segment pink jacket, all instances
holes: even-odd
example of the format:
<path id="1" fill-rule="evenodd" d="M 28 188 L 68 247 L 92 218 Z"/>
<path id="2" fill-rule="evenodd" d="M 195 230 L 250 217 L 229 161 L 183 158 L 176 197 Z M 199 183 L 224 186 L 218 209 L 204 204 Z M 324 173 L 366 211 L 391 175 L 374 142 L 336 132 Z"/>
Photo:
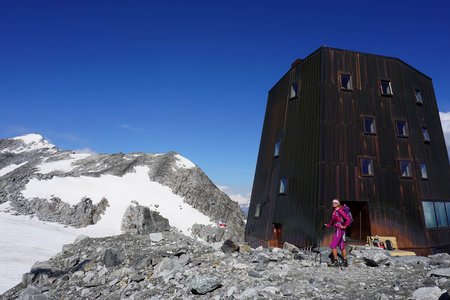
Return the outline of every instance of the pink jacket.
<path id="1" fill-rule="evenodd" d="M 339 209 L 333 211 L 332 217 L 328 224 L 327 223 L 327 227 L 329 227 L 333 226 L 337 228 L 342 229 L 342 227 L 346 227 L 350 225 L 351 222 L 350 218 L 345 212 L 341 206 Z"/>

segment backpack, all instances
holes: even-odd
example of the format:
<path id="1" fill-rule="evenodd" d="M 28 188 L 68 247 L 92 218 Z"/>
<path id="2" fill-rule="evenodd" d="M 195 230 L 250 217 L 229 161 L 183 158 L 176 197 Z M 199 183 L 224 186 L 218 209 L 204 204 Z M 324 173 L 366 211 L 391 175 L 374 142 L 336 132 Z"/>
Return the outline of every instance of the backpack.
<path id="1" fill-rule="evenodd" d="M 349 225 L 350 227 L 353 221 L 353 218 L 350 207 L 349 207 L 345 204 L 344 203 L 343 208 L 344 212 L 348 215 L 350 219 L 350 223 Z"/>
<path id="2" fill-rule="evenodd" d="M 394 250 L 395 248 L 393 246 L 391 241 L 390 240 L 386 240 L 385 242 L 385 246 L 387 247 L 384 247 L 388 250 Z"/>

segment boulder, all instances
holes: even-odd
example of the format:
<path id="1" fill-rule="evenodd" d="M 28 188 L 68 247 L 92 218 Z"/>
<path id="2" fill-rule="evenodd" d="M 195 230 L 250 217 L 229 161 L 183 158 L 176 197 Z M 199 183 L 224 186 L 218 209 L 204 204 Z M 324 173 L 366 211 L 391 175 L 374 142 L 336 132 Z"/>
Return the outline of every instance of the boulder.
<path id="1" fill-rule="evenodd" d="M 442 268 L 440 269 L 436 269 L 432 270 L 427 273 L 427 277 L 433 276 L 444 277 L 450 277 L 450 268 Z"/>
<path id="2" fill-rule="evenodd" d="M 292 244 L 285 242 L 283 245 L 283 249 L 287 250 L 293 253 L 297 253 L 299 252 L 299 248 L 296 246 Z"/>
<path id="3" fill-rule="evenodd" d="M 191 282 L 191 284 L 190 289 L 193 294 L 203 295 L 213 291 L 221 287 L 222 285 L 220 281 L 217 277 L 213 276 L 209 277 L 210 276 L 202 276 L 198 275 L 200 276 L 195 276 Z"/>
<path id="4" fill-rule="evenodd" d="M 226 240 L 223 244 L 221 248 L 221 250 L 225 253 L 230 253 L 235 252 L 239 250 L 239 246 L 236 244 L 231 240 Z"/>
<path id="5" fill-rule="evenodd" d="M 440 288 L 435 286 L 433 287 L 423 287 L 418 289 L 413 292 L 412 297 L 413 299 L 420 300 L 435 300 L 440 298 L 440 297 L 445 291 L 440 289 Z"/>
<path id="6" fill-rule="evenodd" d="M 21 292 L 19 297 L 18 300 L 45 300 L 50 299 L 45 295 L 37 288 L 32 286 L 29 286 Z"/>
<path id="7" fill-rule="evenodd" d="M 170 230 L 169 221 L 165 218 L 161 216 L 158 212 L 150 210 L 150 208 L 139 205 L 130 205 L 127 209 L 122 219 L 121 230 L 125 232 L 128 232 L 136 234 L 146 234 Z"/>

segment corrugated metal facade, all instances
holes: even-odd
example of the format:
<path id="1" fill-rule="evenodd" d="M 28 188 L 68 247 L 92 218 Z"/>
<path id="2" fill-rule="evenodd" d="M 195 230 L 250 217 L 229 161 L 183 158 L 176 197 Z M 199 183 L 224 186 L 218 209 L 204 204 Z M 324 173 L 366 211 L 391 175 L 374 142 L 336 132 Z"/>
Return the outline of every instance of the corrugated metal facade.
<path id="1" fill-rule="evenodd" d="M 268 245 L 278 238 L 278 243 L 286 241 L 301 246 L 313 245 L 319 238 L 322 243 L 328 241 L 321 226 L 331 214 L 330 202 L 334 198 L 339 198 L 350 205 L 355 218 L 351 234 L 352 238 L 363 239 L 370 234 L 397 236 L 399 247 L 413 249 L 420 252 L 440 251 L 450 245 L 450 229 L 425 229 L 422 200 L 450 201 L 450 186 L 445 182 L 450 176 L 447 154 L 431 79 L 398 59 L 323 47 L 292 67 L 288 73 L 270 90 L 257 164 L 246 231 L 246 239 L 253 245 Z M 361 176 L 361 158 L 373 159 L 373 176 Z M 413 175 L 406 178 L 400 177 L 399 160 L 411 161 Z M 364 134 L 364 116 L 369 116 L 375 120 L 376 134 Z M 399 137 L 396 126 L 398 120 L 406 122 L 408 130 L 407 137 Z M 390 81 L 393 95 L 382 95 L 380 85 L 381 80 Z M 351 75 L 351 89 L 341 89 L 341 74 Z M 420 163 L 427 163 L 428 181 L 421 178 Z M 428 128 L 431 143 L 423 143 L 422 127 Z M 287 189 L 285 194 L 279 195 L 281 178 L 286 178 Z M 416 103 L 415 90 L 420 90 L 424 100 L 422 106 Z M 279 157 L 274 157 L 274 147 L 281 140 Z M 293 85 L 298 87 L 297 97 L 291 98 L 290 92 Z M 276 226 L 282 234 L 273 233 Z"/>

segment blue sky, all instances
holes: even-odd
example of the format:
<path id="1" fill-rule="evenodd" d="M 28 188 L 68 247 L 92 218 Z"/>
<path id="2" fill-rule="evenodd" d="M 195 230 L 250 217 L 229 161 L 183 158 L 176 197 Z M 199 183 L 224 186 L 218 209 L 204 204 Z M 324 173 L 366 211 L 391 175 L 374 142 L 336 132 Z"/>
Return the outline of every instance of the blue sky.
<path id="1" fill-rule="evenodd" d="M 329 1 L 195 1 L 40 1 L 0 0 L 0 15 L 0 139 L 31 132 L 38 132 L 62 149 L 79 149 L 88 148 L 101 153 L 128 152 L 164 152 L 175 150 L 199 165 L 216 184 L 229 187 L 228 192 L 248 197 L 252 185 L 268 91 L 289 68 L 292 61 L 307 55 L 322 45 L 398 57 L 432 77 L 440 112 L 450 112 L 450 4 L 446 1 Z"/>

